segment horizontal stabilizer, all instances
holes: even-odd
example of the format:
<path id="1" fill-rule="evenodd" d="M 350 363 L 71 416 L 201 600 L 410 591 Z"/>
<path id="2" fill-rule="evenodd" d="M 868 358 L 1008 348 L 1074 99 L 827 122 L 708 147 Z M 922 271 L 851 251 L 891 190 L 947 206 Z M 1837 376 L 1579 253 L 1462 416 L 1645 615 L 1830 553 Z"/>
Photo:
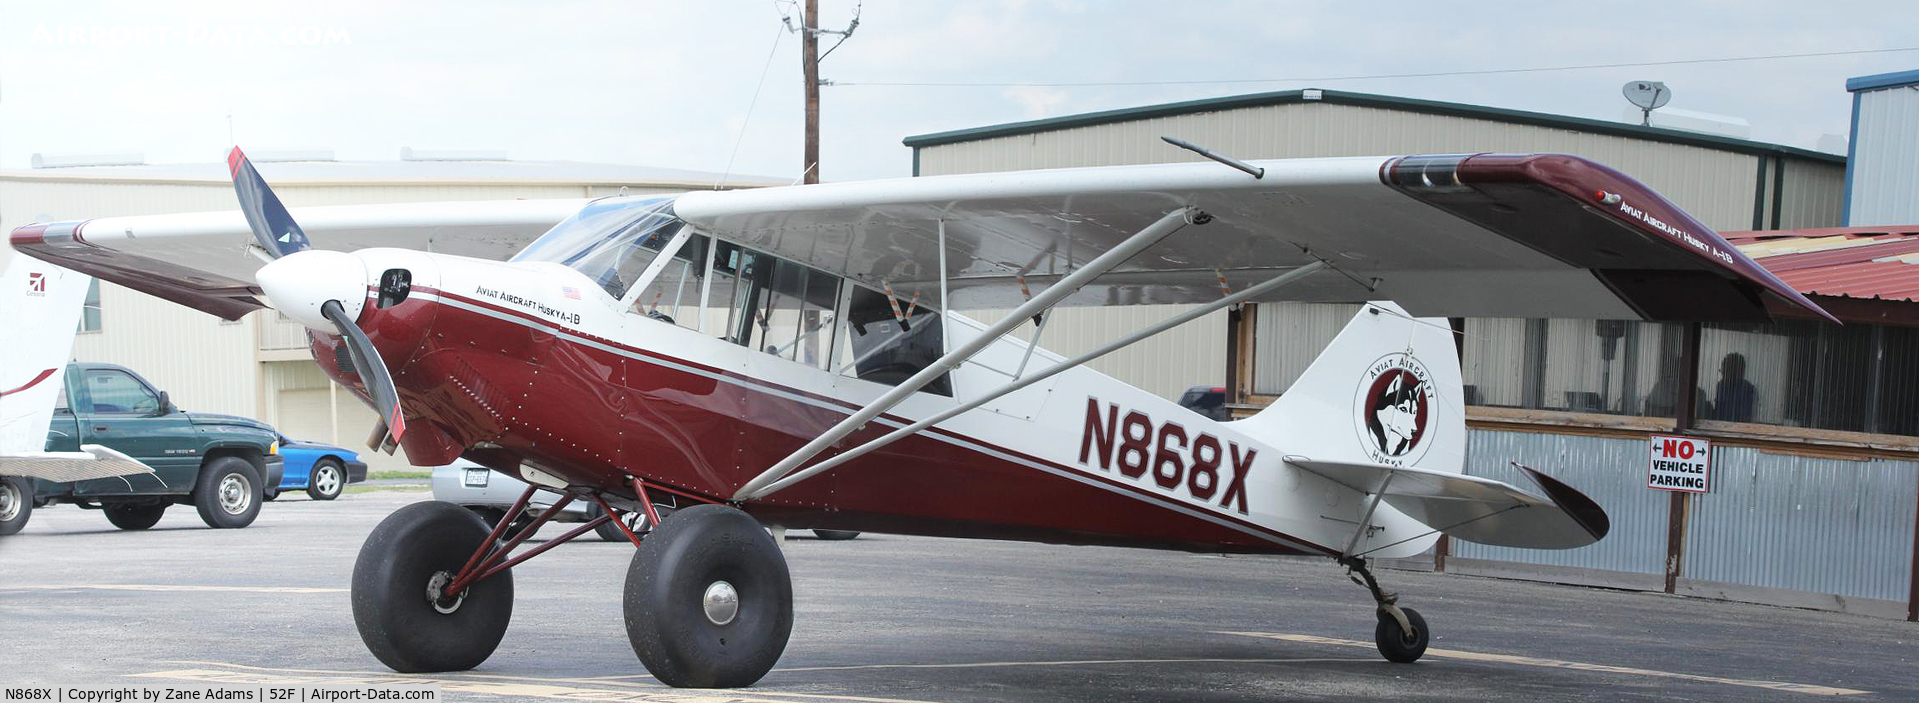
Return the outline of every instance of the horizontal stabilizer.
<path id="1" fill-rule="evenodd" d="M 0 475 L 36 478 L 61 483 L 129 475 L 150 474 L 154 471 L 143 463 L 125 454 L 101 445 L 82 445 L 83 452 L 47 452 L 21 453 L 0 455 Z"/>
<path id="2" fill-rule="evenodd" d="M 1416 468 L 1356 463 L 1312 460 L 1301 457 L 1287 457 L 1286 462 L 1366 494 L 1376 493 L 1390 474 L 1382 501 L 1404 514 L 1447 535 L 1481 544 L 1538 549 L 1568 549 L 1592 544 L 1605 536 L 1610 526 L 1607 516 L 1595 502 L 1563 483 L 1530 468 L 1513 464 L 1536 482 L 1545 495 L 1537 495 L 1501 481 Z"/>

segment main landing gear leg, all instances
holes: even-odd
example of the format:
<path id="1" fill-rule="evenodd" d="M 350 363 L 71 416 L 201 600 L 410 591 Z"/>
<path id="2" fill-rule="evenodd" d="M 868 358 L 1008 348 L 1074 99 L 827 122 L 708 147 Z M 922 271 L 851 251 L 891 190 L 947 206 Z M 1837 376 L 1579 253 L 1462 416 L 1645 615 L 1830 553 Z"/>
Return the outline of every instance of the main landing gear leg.
<path id="1" fill-rule="evenodd" d="M 1397 606 L 1397 594 L 1387 593 L 1381 589 L 1368 567 L 1364 557 L 1343 557 L 1338 562 L 1349 569 L 1349 576 L 1355 583 L 1368 589 L 1378 605 L 1378 624 L 1375 629 L 1376 646 L 1385 659 L 1397 663 L 1410 663 L 1419 659 L 1427 649 L 1429 642 L 1429 630 L 1422 616 L 1414 609 Z"/>

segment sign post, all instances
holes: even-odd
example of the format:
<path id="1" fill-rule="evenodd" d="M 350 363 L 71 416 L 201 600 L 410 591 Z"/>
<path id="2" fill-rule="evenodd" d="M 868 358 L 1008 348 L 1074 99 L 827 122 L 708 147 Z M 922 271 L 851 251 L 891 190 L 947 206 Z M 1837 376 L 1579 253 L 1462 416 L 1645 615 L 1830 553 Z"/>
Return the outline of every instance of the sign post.
<path id="1" fill-rule="evenodd" d="M 1697 493 L 1707 493 L 1710 488 L 1710 442 L 1700 438 L 1655 435 L 1650 438 L 1649 470 L 1647 487 L 1651 489 Z"/>

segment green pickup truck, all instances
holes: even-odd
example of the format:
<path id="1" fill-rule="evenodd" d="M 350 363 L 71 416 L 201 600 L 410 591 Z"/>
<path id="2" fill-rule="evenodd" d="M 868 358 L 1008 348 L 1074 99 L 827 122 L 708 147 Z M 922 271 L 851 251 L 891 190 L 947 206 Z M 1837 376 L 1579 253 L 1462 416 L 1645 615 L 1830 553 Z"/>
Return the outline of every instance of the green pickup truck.
<path id="1" fill-rule="evenodd" d="M 72 363 L 65 368 L 64 387 L 55 406 L 47 437 L 46 451 L 79 451 L 82 444 L 102 444 L 146 463 L 155 473 L 64 483 L 34 480 L 32 503 L 41 506 L 63 502 L 103 511 L 110 522 L 121 529 L 143 530 L 156 524 L 169 506 L 192 504 L 208 527 L 237 528 L 251 524 L 257 516 L 265 494 L 281 484 L 283 459 L 278 455 L 277 432 L 264 422 L 235 416 L 185 412 L 172 405 L 167 395 L 124 366 L 99 363 Z"/>

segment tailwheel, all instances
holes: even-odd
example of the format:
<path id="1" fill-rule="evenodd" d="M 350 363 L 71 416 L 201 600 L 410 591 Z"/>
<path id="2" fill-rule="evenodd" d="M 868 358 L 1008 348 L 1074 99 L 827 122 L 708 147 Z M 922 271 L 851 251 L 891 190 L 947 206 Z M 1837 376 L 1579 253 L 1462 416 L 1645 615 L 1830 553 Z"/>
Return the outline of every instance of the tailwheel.
<path id="1" fill-rule="evenodd" d="M 1382 606 L 1378 616 L 1379 621 L 1375 631 L 1376 646 L 1385 659 L 1397 663 L 1410 663 L 1420 659 L 1429 644 L 1429 632 L 1422 616 L 1415 609 L 1392 606 L 1407 621 L 1403 625 L 1399 618 Z"/>
<path id="2" fill-rule="evenodd" d="M 1354 582 L 1367 588 L 1376 601 L 1378 622 L 1375 629 L 1375 646 L 1386 660 L 1397 663 L 1413 663 L 1422 657 L 1428 646 L 1430 632 L 1423 617 L 1414 609 L 1397 606 L 1397 594 L 1384 592 L 1379 586 L 1363 557 L 1344 557 L 1339 562 L 1350 570 L 1349 576 Z"/>
<path id="3" fill-rule="evenodd" d="M 642 663 L 660 682 L 677 687 L 743 687 L 758 681 L 779 659 L 790 635 L 793 615 L 790 577 L 782 552 L 759 522 L 738 509 L 722 505 L 701 505 L 677 511 L 671 520 L 664 520 L 643 540 L 629 567 L 624 596 L 624 620 L 631 644 Z"/>
<path id="4" fill-rule="evenodd" d="M 451 594 L 447 588 L 471 556 L 490 540 L 489 528 L 475 514 L 453 503 L 433 501 L 408 505 L 391 514 L 372 531 L 360 552 L 352 575 L 351 600 L 356 628 L 372 655 L 395 671 L 409 673 L 467 670 L 482 664 L 498 646 L 508 626 L 513 606 L 512 573 L 504 571 L 474 582 Z"/>

